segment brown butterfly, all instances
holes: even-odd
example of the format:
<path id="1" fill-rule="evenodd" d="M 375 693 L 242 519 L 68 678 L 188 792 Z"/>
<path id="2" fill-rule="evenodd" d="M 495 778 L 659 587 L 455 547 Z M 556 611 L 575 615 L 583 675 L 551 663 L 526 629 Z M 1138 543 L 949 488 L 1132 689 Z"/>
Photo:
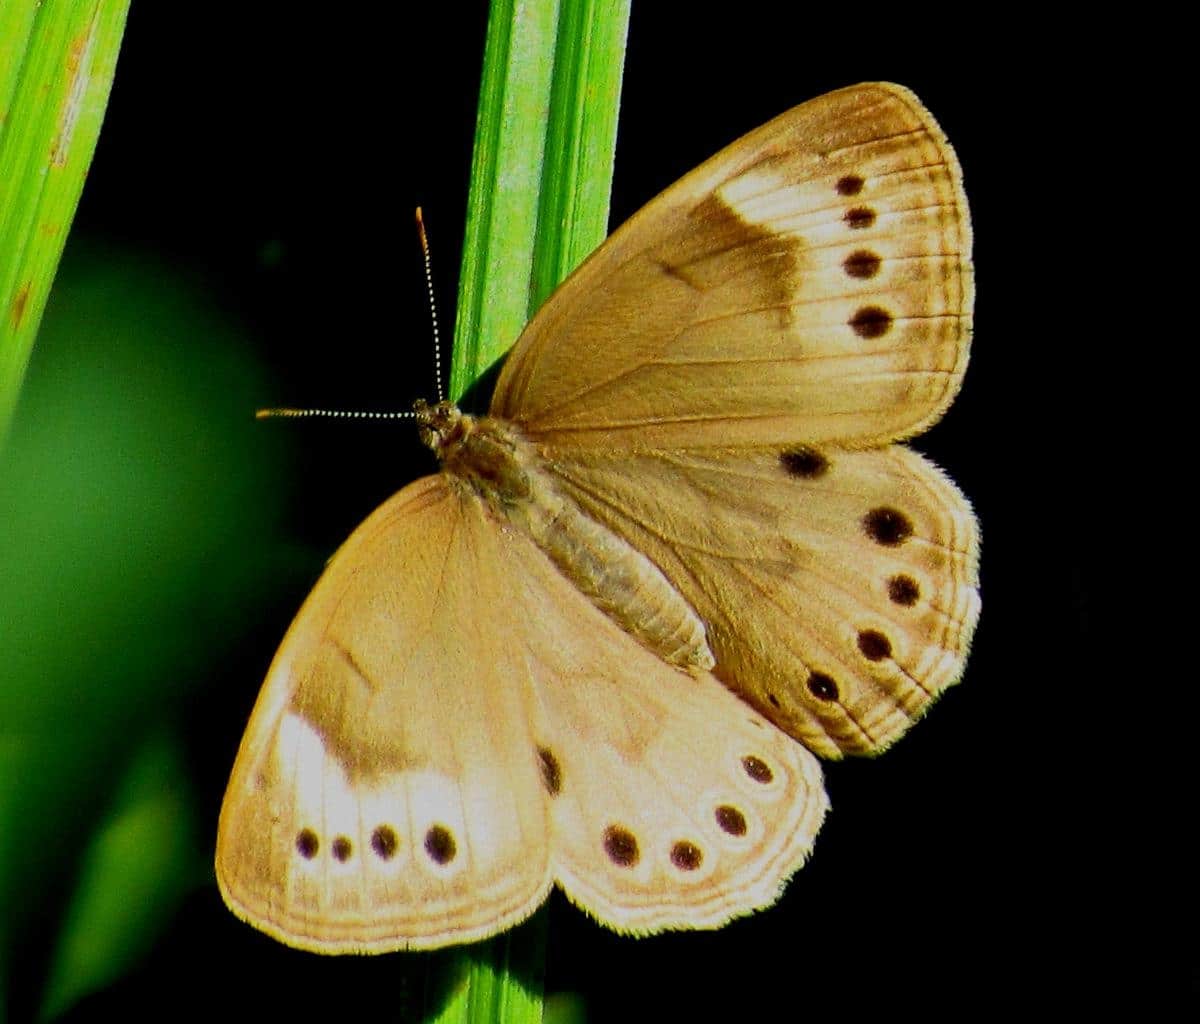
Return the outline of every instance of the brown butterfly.
<path id="1" fill-rule="evenodd" d="M 410 484 L 373 513 L 335 555 L 282 642 L 248 726 L 222 808 L 216 864 L 221 892 L 235 914 L 292 946 L 329 953 L 424 949 L 481 939 L 528 917 L 555 885 L 603 923 L 626 932 L 714 926 L 771 903 L 810 850 L 828 805 L 817 758 L 885 749 L 960 675 L 978 613 L 978 530 L 968 502 L 943 472 L 898 442 L 930 426 L 955 398 L 967 361 L 972 309 L 971 228 L 958 162 L 938 126 L 913 94 L 897 85 L 867 83 L 801 105 L 735 143 L 655 199 L 604 243 L 543 305 L 508 356 L 487 417 L 469 417 L 448 403 L 417 406 L 422 437 L 440 456 L 443 471 Z"/>

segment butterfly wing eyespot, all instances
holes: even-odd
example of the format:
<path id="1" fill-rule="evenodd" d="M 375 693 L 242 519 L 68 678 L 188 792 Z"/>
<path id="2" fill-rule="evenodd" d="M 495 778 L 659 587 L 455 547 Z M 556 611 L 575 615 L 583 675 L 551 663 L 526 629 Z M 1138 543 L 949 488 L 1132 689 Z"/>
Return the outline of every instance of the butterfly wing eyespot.
<path id="1" fill-rule="evenodd" d="M 878 83 L 839 91 L 793 109 L 708 161 L 633 217 L 556 292 L 523 333 L 499 379 L 490 420 L 470 420 L 447 403 L 417 408 L 423 439 L 444 456 L 442 474 L 412 483 L 370 516 L 335 556 L 284 638 L 249 722 L 220 815 L 216 877 L 233 912 L 287 944 L 324 953 L 427 949 L 489 937 L 530 915 L 554 884 L 605 925 L 635 935 L 667 928 L 712 927 L 770 904 L 808 855 L 828 805 L 816 757 L 875 752 L 890 744 L 961 674 L 978 611 L 978 530 L 967 500 L 932 463 L 896 443 L 936 421 L 955 396 L 967 361 L 972 307 L 971 229 L 957 161 L 936 123 L 907 89 Z M 500 440 L 484 464 L 461 439 L 475 429 Z"/>

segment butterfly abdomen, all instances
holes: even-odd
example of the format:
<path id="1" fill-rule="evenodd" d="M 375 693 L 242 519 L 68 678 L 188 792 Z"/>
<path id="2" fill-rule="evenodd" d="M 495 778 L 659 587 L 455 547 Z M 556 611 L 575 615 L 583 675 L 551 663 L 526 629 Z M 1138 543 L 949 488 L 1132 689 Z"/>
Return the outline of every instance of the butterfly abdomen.
<path id="1" fill-rule="evenodd" d="M 544 501 L 534 500 L 517 510 L 524 528 L 551 560 L 599 609 L 669 663 L 689 670 L 708 670 L 716 663 L 707 643 L 705 627 L 694 610 L 647 557 L 567 500 L 549 490 Z"/>
<path id="2" fill-rule="evenodd" d="M 559 491 L 537 450 L 513 425 L 497 418 L 459 416 L 446 444 L 438 449 L 445 471 L 465 484 L 488 505 L 493 514 L 512 524 L 531 539 L 597 608 L 668 663 L 692 671 L 707 670 L 715 664 L 700 617 L 652 561 L 611 530 L 595 520 Z"/>

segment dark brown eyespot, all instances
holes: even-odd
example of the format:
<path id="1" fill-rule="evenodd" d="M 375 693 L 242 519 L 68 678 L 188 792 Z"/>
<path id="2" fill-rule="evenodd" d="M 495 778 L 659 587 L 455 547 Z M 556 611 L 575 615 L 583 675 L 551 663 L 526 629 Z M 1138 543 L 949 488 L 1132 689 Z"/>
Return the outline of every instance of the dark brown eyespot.
<path id="1" fill-rule="evenodd" d="M 893 322 L 892 316 L 885 310 L 877 306 L 868 306 L 857 310 L 848 323 L 857 335 L 865 339 L 874 339 L 882 336 L 890 330 Z"/>
<path id="2" fill-rule="evenodd" d="M 296 847 L 299 854 L 306 859 L 311 859 L 315 857 L 319 849 L 319 844 L 318 837 L 312 829 L 304 828 L 298 834 L 296 840 Z"/>
<path id="3" fill-rule="evenodd" d="M 879 661 L 890 656 L 892 652 L 892 646 L 887 636 L 877 630 L 863 630 L 858 633 L 858 645 L 861 652 L 868 660 Z"/>
<path id="4" fill-rule="evenodd" d="M 906 575 L 898 575 L 888 579 L 888 593 L 890 598 L 894 603 L 905 606 L 913 606 L 921 596 L 919 586 L 913 578 Z"/>
<path id="5" fill-rule="evenodd" d="M 434 825 L 428 830 L 425 838 L 424 847 L 428 855 L 435 863 L 446 864 L 456 856 L 456 844 L 452 834 L 447 828 L 441 825 Z"/>
<path id="6" fill-rule="evenodd" d="M 395 832 L 389 825 L 380 825 L 373 831 L 371 839 L 371 848 L 380 859 L 389 860 L 394 856 L 398 847 L 398 840 Z"/>
<path id="7" fill-rule="evenodd" d="M 874 277 L 879 271 L 881 264 L 881 258 L 874 253 L 866 250 L 857 250 L 844 260 L 843 267 L 846 274 L 852 278 L 861 279 L 868 279 Z"/>
<path id="8" fill-rule="evenodd" d="M 673 845 L 670 856 L 673 864 L 681 870 L 688 871 L 695 870 L 701 865 L 703 858 L 702 852 L 698 846 L 688 840 L 680 840 Z"/>
<path id="9" fill-rule="evenodd" d="M 899 545 L 908 539 L 913 533 L 913 525 L 905 514 L 893 508 L 881 507 L 870 511 L 863 519 L 863 526 L 868 535 L 879 544 L 890 547 Z"/>
<path id="10" fill-rule="evenodd" d="M 352 845 L 349 839 L 343 836 L 338 836 L 333 841 L 331 845 L 331 854 L 337 861 L 343 863 L 350 858 L 352 851 Z"/>
<path id="11" fill-rule="evenodd" d="M 715 811 L 715 818 L 718 825 L 727 834 L 735 836 L 744 836 L 747 831 L 747 824 L 744 816 L 741 811 L 731 805 L 719 805 Z"/>
<path id="12" fill-rule="evenodd" d="M 837 701 L 839 694 L 838 687 L 834 679 L 825 673 L 813 672 L 807 680 L 807 687 L 814 697 L 824 701 Z"/>
<path id="13" fill-rule="evenodd" d="M 840 178 L 837 182 L 835 187 L 838 194 L 845 196 L 857 195 L 862 189 L 864 184 L 864 180 L 861 176 L 855 175 L 847 175 Z"/>
<path id="14" fill-rule="evenodd" d="M 826 457 L 814 448 L 807 446 L 798 446 L 780 453 L 780 461 L 785 471 L 794 476 L 807 479 L 814 479 L 822 476 L 829 470 L 829 463 Z"/>
<path id="15" fill-rule="evenodd" d="M 773 781 L 773 772 L 767 763 L 757 756 L 749 755 L 742 758 L 742 765 L 747 775 L 756 782 L 765 784 Z"/>
<path id="16" fill-rule="evenodd" d="M 555 756 L 548 748 L 538 747 L 538 755 L 543 783 L 548 793 L 553 796 L 557 796 L 561 792 L 562 780 L 561 768 Z"/>
<path id="17" fill-rule="evenodd" d="M 603 841 L 605 851 L 611 860 L 619 866 L 626 867 L 634 866 L 638 862 L 639 856 L 637 840 L 633 834 L 620 826 L 612 825 L 605 830 Z"/>
<path id="18" fill-rule="evenodd" d="M 874 225 L 876 218 L 876 213 L 873 209 L 866 207 L 857 207 L 846 211 L 842 219 L 850 229 L 864 229 Z"/>

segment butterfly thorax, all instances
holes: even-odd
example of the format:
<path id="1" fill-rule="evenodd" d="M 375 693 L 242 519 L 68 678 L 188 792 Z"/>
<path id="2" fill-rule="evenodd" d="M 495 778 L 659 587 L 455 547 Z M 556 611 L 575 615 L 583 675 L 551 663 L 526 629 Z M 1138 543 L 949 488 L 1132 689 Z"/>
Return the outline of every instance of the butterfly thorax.
<path id="1" fill-rule="evenodd" d="M 467 415 L 445 400 L 434 405 L 419 401 L 414 408 L 423 442 L 436 452 L 448 479 L 465 499 L 480 498 L 492 515 L 515 527 L 532 540 L 599 609 L 668 662 L 691 671 L 709 669 L 715 664 L 701 619 L 655 564 L 610 529 L 587 514 L 556 485 L 553 472 L 539 448 L 514 425 L 502 419 Z"/>
<path id="2" fill-rule="evenodd" d="M 419 400 L 414 406 L 422 441 L 436 453 L 444 470 L 452 479 L 466 484 L 498 512 L 530 499 L 534 493 L 529 471 L 537 455 L 532 446 L 523 439 L 515 428 L 501 420 L 464 414 L 450 401 L 442 401 L 432 405 Z"/>

